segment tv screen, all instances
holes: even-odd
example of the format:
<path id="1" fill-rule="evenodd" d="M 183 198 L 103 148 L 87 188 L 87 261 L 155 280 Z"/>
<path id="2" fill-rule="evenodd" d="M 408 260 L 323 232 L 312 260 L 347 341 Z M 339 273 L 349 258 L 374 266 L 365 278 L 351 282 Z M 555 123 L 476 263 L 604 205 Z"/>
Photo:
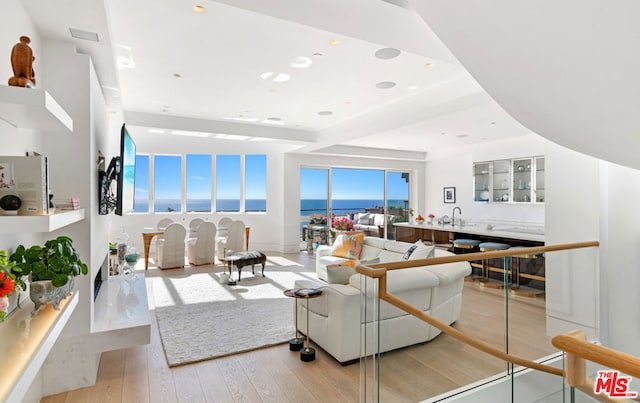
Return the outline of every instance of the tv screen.
<path id="1" fill-rule="evenodd" d="M 121 131 L 120 154 L 119 158 L 120 162 L 120 166 L 117 175 L 117 198 L 115 214 L 120 215 L 132 211 L 134 207 L 135 171 L 136 146 L 132 138 L 123 123 Z"/>

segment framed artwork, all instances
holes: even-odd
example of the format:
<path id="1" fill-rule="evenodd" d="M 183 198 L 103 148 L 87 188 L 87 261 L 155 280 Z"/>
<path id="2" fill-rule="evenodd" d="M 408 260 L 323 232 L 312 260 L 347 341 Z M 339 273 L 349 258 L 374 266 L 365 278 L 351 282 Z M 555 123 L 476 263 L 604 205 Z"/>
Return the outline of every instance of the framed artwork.
<path id="1" fill-rule="evenodd" d="M 454 187 L 444 187 L 443 190 L 444 199 L 444 203 L 455 203 L 456 201 L 456 188 Z"/>

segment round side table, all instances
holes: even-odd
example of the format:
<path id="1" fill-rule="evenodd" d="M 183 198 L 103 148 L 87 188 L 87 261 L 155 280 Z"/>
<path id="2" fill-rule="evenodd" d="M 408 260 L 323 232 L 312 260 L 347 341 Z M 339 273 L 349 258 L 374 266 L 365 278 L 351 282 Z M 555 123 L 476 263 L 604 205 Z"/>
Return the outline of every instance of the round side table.
<path id="1" fill-rule="evenodd" d="M 293 351 L 300 351 L 300 359 L 304 362 L 310 362 L 315 360 L 316 352 L 315 350 L 309 346 L 309 300 L 315 298 L 322 296 L 322 290 L 311 288 L 302 288 L 298 289 L 284 290 L 284 295 L 295 298 L 296 302 L 295 320 L 296 324 L 296 338 L 289 340 L 290 350 Z M 300 346 L 300 340 L 298 337 L 298 310 L 297 303 L 298 299 L 304 299 L 307 301 L 306 318 L 306 336 L 304 340 L 304 344 Z"/>

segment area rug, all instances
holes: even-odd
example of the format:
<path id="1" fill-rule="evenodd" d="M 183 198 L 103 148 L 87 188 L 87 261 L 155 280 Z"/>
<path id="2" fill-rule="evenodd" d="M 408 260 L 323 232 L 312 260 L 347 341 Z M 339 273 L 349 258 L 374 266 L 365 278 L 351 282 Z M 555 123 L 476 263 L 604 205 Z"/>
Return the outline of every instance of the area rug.
<path id="1" fill-rule="evenodd" d="M 181 365 L 251 350 L 285 342 L 294 336 L 293 299 L 284 296 L 283 291 L 292 288 L 296 279 L 309 279 L 314 277 L 302 266 L 269 266 L 264 270 L 267 277 L 263 278 L 257 268 L 255 276 L 245 269 L 241 281 L 235 287 L 219 283 L 219 273 L 205 273 L 185 274 L 179 277 L 160 277 L 152 278 L 156 315 L 161 339 L 169 367 Z"/>

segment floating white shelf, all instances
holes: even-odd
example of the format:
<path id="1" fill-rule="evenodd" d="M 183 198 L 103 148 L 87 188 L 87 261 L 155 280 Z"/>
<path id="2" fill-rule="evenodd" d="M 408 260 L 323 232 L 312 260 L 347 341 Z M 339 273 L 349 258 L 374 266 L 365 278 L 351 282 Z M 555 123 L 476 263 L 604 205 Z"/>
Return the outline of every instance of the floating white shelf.
<path id="1" fill-rule="evenodd" d="M 0 119 L 5 121 L 17 128 L 46 130 L 49 131 L 73 131 L 73 120 L 55 100 L 49 93 L 41 89 L 6 86 L 0 86 Z"/>
<path id="2" fill-rule="evenodd" d="M 77 305 L 79 300 L 79 295 L 77 291 L 60 303 L 60 310 L 54 310 L 52 305 L 45 306 L 33 317 L 30 313 L 35 305 L 29 300 L 13 313 L 6 322 L 0 324 L 0 355 L 3 359 L 2 376 L 0 380 L 0 401 L 7 402 L 15 402 L 22 401 L 31 384 Z"/>
<path id="3" fill-rule="evenodd" d="M 79 210 L 66 211 L 48 215 L 30 216 L 0 216 L 0 233 L 31 233 L 33 232 L 44 233 L 53 231 L 74 223 L 83 220 L 85 216 L 85 209 L 77 209 Z"/>

